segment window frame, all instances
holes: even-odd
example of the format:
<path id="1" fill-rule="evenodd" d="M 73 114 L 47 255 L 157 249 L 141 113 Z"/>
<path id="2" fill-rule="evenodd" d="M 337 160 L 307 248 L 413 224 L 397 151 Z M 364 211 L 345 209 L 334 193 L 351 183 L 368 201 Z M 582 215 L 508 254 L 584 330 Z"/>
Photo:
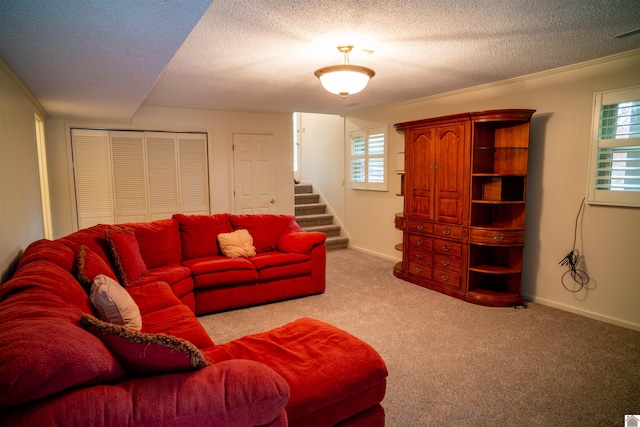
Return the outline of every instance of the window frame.
<path id="1" fill-rule="evenodd" d="M 640 189 L 636 190 L 622 191 L 611 189 L 603 189 L 597 187 L 599 164 L 603 162 L 600 157 L 602 149 L 614 150 L 629 147 L 631 152 L 638 152 L 640 148 L 640 137 L 600 139 L 601 129 L 601 114 L 603 106 L 640 101 L 640 86 L 615 90 L 594 93 L 594 101 L 590 147 L 588 182 L 587 189 L 587 200 L 588 204 L 634 207 L 640 207 Z M 613 177 L 614 170 L 609 176 Z"/>
<path id="2" fill-rule="evenodd" d="M 389 143 L 388 126 L 384 125 L 365 129 L 357 129 L 349 132 L 349 138 L 347 147 L 348 151 L 348 162 L 349 188 L 356 190 L 381 191 L 388 191 L 389 187 L 389 163 L 388 159 Z M 361 154 L 354 154 L 354 139 L 357 137 L 364 137 L 364 152 Z M 354 162 L 358 160 L 363 167 L 362 175 L 364 175 L 362 181 L 354 181 Z M 379 137 L 379 135 L 383 135 L 382 153 L 371 153 L 372 144 L 376 144 L 374 137 Z M 371 173 L 375 162 L 381 160 L 381 165 L 382 169 L 382 173 Z M 373 176 L 381 177 L 381 180 L 372 179 Z"/>

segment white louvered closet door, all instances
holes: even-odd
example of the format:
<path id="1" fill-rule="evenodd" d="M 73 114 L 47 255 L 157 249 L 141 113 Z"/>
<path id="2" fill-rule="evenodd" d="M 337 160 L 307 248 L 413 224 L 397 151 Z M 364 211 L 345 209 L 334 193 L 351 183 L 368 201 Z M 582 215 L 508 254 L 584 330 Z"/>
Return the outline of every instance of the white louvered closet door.
<path id="1" fill-rule="evenodd" d="M 113 131 L 72 129 L 72 140 L 74 159 L 74 174 L 79 228 L 85 228 L 100 223 L 115 223 L 147 221 L 169 218 L 175 213 L 198 214 L 209 214 L 209 189 L 207 143 L 206 134 L 132 131 Z"/>
<path id="2" fill-rule="evenodd" d="M 109 131 L 78 129 L 72 129 L 73 170 L 74 174 L 78 224 L 80 229 L 101 223 L 109 224 L 115 222 L 114 211 L 114 202 L 112 182 L 111 153 L 109 138 Z"/>
<path id="3" fill-rule="evenodd" d="M 190 134 L 182 133 L 177 135 L 179 151 L 179 177 L 180 199 L 180 209 L 182 213 L 189 214 L 207 214 L 210 212 L 209 207 L 209 198 L 207 144 L 206 134 Z"/>
<path id="4" fill-rule="evenodd" d="M 116 223 L 143 221 L 148 220 L 147 205 L 147 177 L 145 161 L 145 144 L 143 132 L 134 132 L 112 131 L 110 135 L 112 149 L 115 204 L 115 215 Z"/>
<path id="5" fill-rule="evenodd" d="M 155 132 L 147 132 L 145 135 L 147 147 L 147 160 L 149 189 L 149 214 L 150 220 L 155 220 L 169 218 L 175 213 L 180 212 L 178 175 L 177 154 L 177 136 L 175 133 Z"/>

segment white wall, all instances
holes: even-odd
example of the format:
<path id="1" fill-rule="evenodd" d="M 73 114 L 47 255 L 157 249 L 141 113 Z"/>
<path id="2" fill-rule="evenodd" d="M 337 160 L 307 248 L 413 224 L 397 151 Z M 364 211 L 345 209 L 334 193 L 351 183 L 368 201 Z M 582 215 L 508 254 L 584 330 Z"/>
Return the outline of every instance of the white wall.
<path id="1" fill-rule="evenodd" d="M 301 162 L 300 169 L 302 182 L 311 182 L 314 186 L 315 191 L 321 194 L 322 198 L 327 204 L 340 224 L 345 220 L 344 171 L 345 157 L 344 144 L 344 120 L 341 116 L 321 114 L 301 113 L 301 133 L 300 142 Z"/>
<path id="2" fill-rule="evenodd" d="M 393 249 L 394 245 L 389 246 L 388 241 L 402 242 L 402 233 L 393 227 L 394 214 L 403 210 L 403 199 L 395 194 L 400 193 L 400 177 L 394 173 L 398 169 L 396 152 L 403 150 L 402 138 L 397 135 L 391 126 L 389 129 L 390 141 L 390 188 L 388 192 L 374 192 L 349 189 L 347 181 L 347 143 L 349 136 L 346 127 L 350 130 L 371 128 L 386 125 L 383 123 L 331 115 L 303 113 L 301 117 L 304 130 L 300 149 L 302 154 L 302 181 L 312 182 L 317 192 L 321 194 L 338 223 L 343 226 L 343 233 L 350 238 L 349 246 L 352 248 L 393 260 L 400 259 L 401 254 Z"/>
<path id="3" fill-rule="evenodd" d="M 178 131 L 199 131 L 208 133 L 209 148 L 211 203 L 212 212 L 233 212 L 233 163 L 232 138 L 234 133 L 273 134 L 278 161 L 275 166 L 277 170 L 276 197 L 278 201 L 278 213 L 293 214 L 293 174 L 292 167 L 293 145 L 293 130 L 291 114 L 264 114 L 231 112 L 197 109 L 142 106 L 128 123 L 71 122 L 60 119 L 47 121 L 47 135 L 51 194 L 54 238 L 63 236 L 75 230 L 75 205 L 72 181 L 70 140 L 68 131 L 70 127 L 95 127 L 119 129 L 157 130 Z"/>
<path id="4" fill-rule="evenodd" d="M 44 233 L 35 126 L 35 113 L 44 114 L 37 103 L 4 62 L 0 58 L 0 283 L 8 279 L 19 257 L 28 244 L 43 237 Z"/>
<path id="5" fill-rule="evenodd" d="M 537 110 L 532 120 L 528 189 L 526 244 L 523 280 L 523 294 L 527 299 L 635 329 L 640 330 L 640 286 L 636 267 L 640 250 L 640 209 L 587 205 L 579 227 L 577 248 L 584 257 L 587 272 L 591 277 L 589 288 L 572 294 L 563 288 L 560 278 L 566 270 L 557 263 L 572 249 L 576 216 L 581 202 L 586 193 L 590 135 L 594 92 L 640 85 L 640 50 L 591 62 L 474 88 L 416 100 L 363 113 L 346 119 L 346 132 L 361 127 L 363 123 L 385 123 L 391 126 L 395 123 L 465 112 L 509 108 L 529 108 Z M 391 175 L 391 191 L 384 193 L 345 190 L 345 225 L 351 237 L 353 246 L 382 256 L 399 259 L 399 254 L 393 248 L 401 237 L 393 228 L 393 213 L 402 210 L 402 204 L 395 195 L 400 179 Z M 342 149 L 341 143 L 335 142 L 327 150 L 337 151 Z M 398 147 L 402 137 L 396 134 L 391 143 Z M 322 188 L 323 192 L 334 191 Z"/>

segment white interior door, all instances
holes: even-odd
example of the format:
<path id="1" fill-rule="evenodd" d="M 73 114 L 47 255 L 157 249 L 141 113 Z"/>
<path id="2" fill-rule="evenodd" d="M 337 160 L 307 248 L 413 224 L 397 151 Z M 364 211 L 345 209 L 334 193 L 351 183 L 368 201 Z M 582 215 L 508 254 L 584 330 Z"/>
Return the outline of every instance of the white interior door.
<path id="1" fill-rule="evenodd" d="M 277 202 L 275 193 L 276 183 L 276 168 L 275 151 L 273 145 L 273 135 L 247 134 L 233 134 L 234 180 L 234 212 L 246 214 L 251 213 L 277 213 Z"/>

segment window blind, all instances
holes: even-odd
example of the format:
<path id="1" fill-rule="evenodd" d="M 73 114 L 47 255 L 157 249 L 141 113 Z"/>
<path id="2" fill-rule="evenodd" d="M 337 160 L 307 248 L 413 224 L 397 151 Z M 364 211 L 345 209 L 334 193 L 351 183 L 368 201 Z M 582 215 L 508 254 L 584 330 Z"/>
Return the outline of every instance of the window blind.
<path id="1" fill-rule="evenodd" d="M 350 187 L 353 189 L 388 191 L 387 170 L 387 132 L 386 127 L 361 130 L 355 130 L 350 133 Z"/>
<path id="2" fill-rule="evenodd" d="M 591 148 L 591 155 L 588 194 L 589 203 L 631 206 L 640 206 L 640 87 L 613 91 L 596 93 L 594 97 L 594 115 Z"/>

